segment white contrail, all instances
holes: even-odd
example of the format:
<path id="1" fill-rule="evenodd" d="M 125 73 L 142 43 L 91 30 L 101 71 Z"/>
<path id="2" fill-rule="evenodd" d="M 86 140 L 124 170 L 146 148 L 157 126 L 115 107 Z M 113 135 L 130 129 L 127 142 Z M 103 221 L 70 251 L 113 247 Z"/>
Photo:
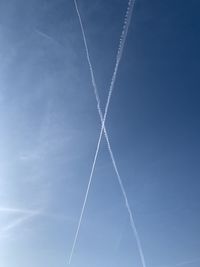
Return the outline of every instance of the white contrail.
<path id="1" fill-rule="evenodd" d="M 97 103 L 97 107 L 100 117 L 102 125 L 100 134 L 95 155 L 93 163 L 89 181 L 85 197 L 80 216 L 78 225 L 73 244 L 72 249 L 70 254 L 69 263 L 70 265 L 73 254 L 77 239 L 81 223 L 85 207 L 89 191 L 93 175 L 97 157 L 102 136 L 103 131 L 104 132 L 112 162 L 115 171 L 117 176 L 118 180 L 125 202 L 129 215 L 131 226 L 135 236 L 141 260 L 143 267 L 147 267 L 146 266 L 144 255 L 139 236 L 133 217 L 128 200 L 118 169 L 115 160 L 110 144 L 105 126 L 105 122 L 112 93 L 118 69 L 119 64 L 121 59 L 126 38 L 132 15 L 133 8 L 136 1 L 129 1 L 124 23 L 123 30 L 121 35 L 120 42 L 118 50 L 116 59 L 116 63 L 109 90 L 109 93 L 106 105 L 104 117 L 103 117 L 100 105 L 100 101 L 98 91 L 95 80 L 94 73 L 89 54 L 85 33 L 80 14 L 76 0 L 74 0 L 75 5 L 80 24 L 84 42 L 88 62 L 91 76 L 92 83 Z"/>

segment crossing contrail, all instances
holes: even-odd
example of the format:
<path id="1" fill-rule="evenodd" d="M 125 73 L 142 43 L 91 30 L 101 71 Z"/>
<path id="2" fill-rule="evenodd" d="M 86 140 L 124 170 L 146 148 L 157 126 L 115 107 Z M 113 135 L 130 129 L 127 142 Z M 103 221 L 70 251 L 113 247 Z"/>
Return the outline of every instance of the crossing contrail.
<path id="1" fill-rule="evenodd" d="M 76 0 L 74 0 L 76 10 L 79 20 L 85 47 L 87 59 L 90 71 L 91 78 L 95 96 L 97 103 L 97 107 L 98 111 L 101 121 L 102 125 L 100 134 L 95 155 L 93 163 L 89 181 L 85 197 L 80 216 L 78 225 L 73 244 L 69 260 L 70 265 L 71 261 L 78 236 L 85 207 L 93 175 L 100 144 L 103 132 L 106 139 L 108 148 L 114 169 L 117 176 L 118 180 L 125 202 L 126 206 L 129 216 L 131 226 L 135 236 L 140 256 L 143 267 L 146 267 L 146 264 L 142 247 L 139 235 L 134 221 L 133 216 L 125 190 L 116 163 L 112 150 L 109 140 L 105 125 L 105 122 L 112 93 L 117 74 L 119 63 L 121 59 L 126 38 L 132 15 L 133 8 L 136 1 L 129 1 L 124 22 L 123 29 L 120 39 L 120 42 L 117 54 L 115 67 L 111 82 L 110 88 L 109 89 L 109 93 L 106 105 L 104 117 L 103 117 L 100 105 L 100 100 L 96 83 L 93 68 L 91 62 L 85 33 L 81 17 Z"/>

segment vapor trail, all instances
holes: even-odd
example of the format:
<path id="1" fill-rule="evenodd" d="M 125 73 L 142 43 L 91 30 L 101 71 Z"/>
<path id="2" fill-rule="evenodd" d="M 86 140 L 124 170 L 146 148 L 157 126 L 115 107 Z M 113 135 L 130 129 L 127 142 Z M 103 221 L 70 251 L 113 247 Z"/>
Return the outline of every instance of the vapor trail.
<path id="1" fill-rule="evenodd" d="M 36 212 L 34 210 L 24 209 L 16 208 L 4 207 L 0 207 L 0 212 L 9 213 L 17 213 L 32 214 Z"/>
<path id="2" fill-rule="evenodd" d="M 135 236 L 140 256 L 143 267 L 146 267 L 145 259 L 138 232 L 134 221 L 133 216 L 123 184 L 116 163 L 111 147 L 105 125 L 105 122 L 107 115 L 109 105 L 116 78 L 119 64 L 123 53 L 123 50 L 127 35 L 132 15 L 132 13 L 135 1 L 129 0 L 128 5 L 124 22 L 122 34 L 121 34 L 119 46 L 117 54 L 115 67 L 114 72 L 112 78 L 105 110 L 104 117 L 103 117 L 100 105 L 100 101 L 98 91 L 95 80 L 93 68 L 91 62 L 85 33 L 81 17 L 76 0 L 74 0 L 76 10 L 79 20 L 85 47 L 87 59 L 90 71 L 92 83 L 97 103 L 97 107 L 98 111 L 101 121 L 102 125 L 100 134 L 92 167 L 84 201 L 82 208 L 80 217 L 72 248 L 69 260 L 70 265 L 71 261 L 78 236 L 87 199 L 90 188 L 95 166 L 99 150 L 101 140 L 103 132 L 107 142 L 108 148 L 114 169 L 117 176 L 118 180 L 125 202 L 128 212 L 131 226 Z"/>
<path id="3" fill-rule="evenodd" d="M 180 262 L 170 266 L 171 265 L 165 265 L 161 267 L 176 267 L 183 266 L 198 262 L 200 261 L 200 258 L 194 258 L 196 259 L 192 259 L 187 261 Z"/>
<path id="4" fill-rule="evenodd" d="M 49 40 L 50 41 L 54 43 L 63 48 L 61 44 L 51 36 L 37 29 L 34 29 L 35 32 L 42 37 Z"/>
<path id="5" fill-rule="evenodd" d="M 0 230 L 1 233 L 4 233 L 14 228 L 20 224 L 21 224 L 27 220 L 39 214 L 39 212 L 37 211 L 30 213 L 23 216 L 15 220 L 11 223 L 7 225 Z"/>

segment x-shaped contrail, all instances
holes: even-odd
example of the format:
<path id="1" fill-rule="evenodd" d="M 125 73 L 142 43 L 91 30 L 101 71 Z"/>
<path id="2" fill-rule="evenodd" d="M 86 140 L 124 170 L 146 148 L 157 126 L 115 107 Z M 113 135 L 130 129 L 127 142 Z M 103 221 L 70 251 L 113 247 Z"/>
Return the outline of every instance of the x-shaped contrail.
<path id="1" fill-rule="evenodd" d="M 74 0 L 76 10 L 79 20 L 85 47 L 87 59 L 90 71 L 91 78 L 97 105 L 98 112 L 101 120 L 101 124 L 102 124 L 98 142 L 97 145 L 96 152 L 94 158 L 89 181 L 86 192 L 77 228 L 69 260 L 70 265 L 71 261 L 78 236 L 86 204 L 91 184 L 98 154 L 102 135 L 104 133 L 112 163 L 120 186 L 125 202 L 126 207 L 128 211 L 131 226 L 135 236 L 141 260 L 143 267 L 146 267 L 145 259 L 138 232 L 134 221 L 133 216 L 127 196 L 117 166 L 111 147 L 105 125 L 108 109 L 114 86 L 120 61 L 122 56 L 123 50 L 127 35 L 132 15 L 133 8 L 136 0 L 129 0 L 126 14 L 124 22 L 123 29 L 121 36 L 118 50 L 116 58 L 116 62 L 111 82 L 105 110 L 104 116 L 103 116 L 100 105 L 100 101 L 98 91 L 96 84 L 94 73 L 90 58 L 86 37 L 81 17 L 76 0 Z"/>

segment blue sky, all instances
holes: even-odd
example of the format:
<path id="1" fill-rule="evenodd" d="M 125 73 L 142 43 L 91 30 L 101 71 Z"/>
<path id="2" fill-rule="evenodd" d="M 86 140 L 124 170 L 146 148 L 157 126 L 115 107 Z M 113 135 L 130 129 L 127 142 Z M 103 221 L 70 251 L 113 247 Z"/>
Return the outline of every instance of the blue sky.
<path id="1" fill-rule="evenodd" d="M 87 185 L 101 125 L 97 109 L 78 18 L 72 0 L 28 0 L 2 0 L 0 6 L 0 189 L 0 267 L 44 267 L 63 267 L 67 265 Z M 185 1 L 176 0 L 160 1 L 136 0 L 133 14 L 108 113 L 106 125 L 113 151 L 127 194 L 141 240 L 147 267 L 173 267 L 177 266 L 198 267 L 200 260 L 200 183 L 199 179 L 200 167 L 199 85 L 200 39 L 199 31 L 200 27 L 199 14 L 200 4 L 197 0 Z M 103 137 L 81 228 L 71 264 L 72 267 L 117 267 L 142 266 L 135 238 L 131 229 L 126 208 L 108 152 L 106 142 Z M 77 0 L 85 29 L 88 45 L 103 109 L 105 105 L 126 9 L 128 1 L 112 0 Z"/>

